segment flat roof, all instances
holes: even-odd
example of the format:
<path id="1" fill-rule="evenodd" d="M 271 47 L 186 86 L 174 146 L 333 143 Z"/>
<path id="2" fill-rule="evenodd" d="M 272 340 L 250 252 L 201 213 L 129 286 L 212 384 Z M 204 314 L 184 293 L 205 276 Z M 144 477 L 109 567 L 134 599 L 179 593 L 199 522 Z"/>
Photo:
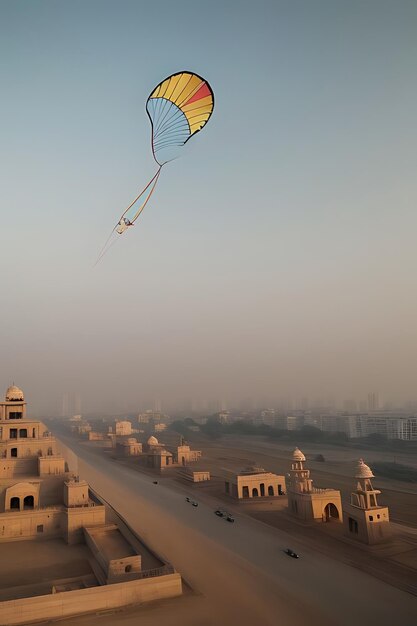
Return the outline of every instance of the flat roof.
<path id="1" fill-rule="evenodd" d="M 7 564 L 0 573 L 0 601 L 33 595 L 42 595 L 46 593 L 51 593 L 51 585 L 54 580 L 73 578 L 83 576 L 91 578 L 93 574 L 89 561 L 91 554 L 86 544 L 67 545 L 63 539 L 49 539 L 40 541 L 36 540 L 14 541 L 1 543 L 2 564 Z"/>
<path id="2" fill-rule="evenodd" d="M 118 528 L 109 528 L 101 530 L 92 527 L 88 529 L 94 541 L 106 560 L 109 561 L 136 555 L 137 553 L 124 537 Z"/>

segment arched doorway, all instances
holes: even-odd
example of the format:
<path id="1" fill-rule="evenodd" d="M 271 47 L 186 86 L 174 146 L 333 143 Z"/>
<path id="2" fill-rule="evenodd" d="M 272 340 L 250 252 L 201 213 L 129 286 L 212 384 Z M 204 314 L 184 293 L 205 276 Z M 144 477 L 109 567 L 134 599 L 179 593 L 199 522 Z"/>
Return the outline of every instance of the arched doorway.
<path id="1" fill-rule="evenodd" d="M 258 495 L 258 490 L 257 488 L 253 488 L 252 491 L 252 497 L 258 497 L 259 493 Z"/>
<path id="2" fill-rule="evenodd" d="M 324 510 L 324 514 L 325 520 L 326 522 L 338 520 L 339 518 L 339 513 L 337 507 L 332 503 L 328 503 L 325 508 Z"/>
<path id="3" fill-rule="evenodd" d="M 29 495 L 24 498 L 24 509 L 33 509 L 34 507 L 34 497 L 33 495 Z"/>
<path id="4" fill-rule="evenodd" d="M 11 457 L 15 457 L 19 456 L 17 454 L 17 448 L 11 448 Z"/>
<path id="5" fill-rule="evenodd" d="M 268 495 L 270 496 L 274 496 L 274 488 L 271 484 L 268 488 Z"/>
<path id="6" fill-rule="evenodd" d="M 260 494 L 261 496 L 265 496 L 265 485 L 266 484 L 262 483 L 260 485 Z"/>
<path id="7" fill-rule="evenodd" d="M 10 501 L 10 509 L 19 510 L 20 510 L 20 498 L 18 497 L 12 497 Z"/>

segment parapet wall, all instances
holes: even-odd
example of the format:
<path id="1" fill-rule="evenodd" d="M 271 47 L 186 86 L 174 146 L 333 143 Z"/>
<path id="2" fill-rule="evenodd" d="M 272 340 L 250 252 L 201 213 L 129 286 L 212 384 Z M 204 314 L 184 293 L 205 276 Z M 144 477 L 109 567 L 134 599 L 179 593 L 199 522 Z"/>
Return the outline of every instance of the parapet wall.
<path id="1" fill-rule="evenodd" d="M 98 587 L 51 594 L 50 595 L 6 601 L 0 604 L 0 626 L 24 625 L 49 619 L 58 619 L 80 614 L 114 609 L 153 600 L 174 597 L 182 594 L 181 576 L 176 573 Z"/>

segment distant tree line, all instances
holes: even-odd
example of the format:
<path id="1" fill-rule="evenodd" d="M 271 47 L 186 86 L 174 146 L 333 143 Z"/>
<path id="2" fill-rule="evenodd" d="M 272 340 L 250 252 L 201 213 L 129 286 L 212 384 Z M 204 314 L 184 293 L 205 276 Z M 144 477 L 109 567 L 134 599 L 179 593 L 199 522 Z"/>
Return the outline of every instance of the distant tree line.
<path id="1" fill-rule="evenodd" d="M 331 432 L 323 431 L 313 426 L 305 425 L 299 430 L 283 430 L 264 424 L 255 424 L 243 420 L 239 420 L 229 424 L 222 422 L 219 416 L 215 414 L 208 417 L 206 423 L 200 426 L 200 431 L 212 439 L 218 439 L 225 435 L 236 434 L 234 435 L 263 436 L 273 440 L 279 440 L 297 443 L 307 442 L 329 444 L 352 447 L 367 447 L 371 449 L 384 449 L 392 451 L 414 448 L 417 450 L 417 442 L 411 442 L 402 440 L 390 439 L 376 433 L 363 438 L 349 439 L 345 432 Z M 186 438 L 193 434 L 189 426 L 197 426 L 196 422 L 190 418 L 182 420 L 176 420 L 170 425 L 170 429 L 174 430 Z"/>
<path id="2" fill-rule="evenodd" d="M 397 463 L 395 461 L 391 462 L 378 462 L 376 461 L 372 463 L 372 468 L 375 474 L 379 477 L 394 479 L 406 482 L 417 483 L 417 469 L 412 467 Z"/>

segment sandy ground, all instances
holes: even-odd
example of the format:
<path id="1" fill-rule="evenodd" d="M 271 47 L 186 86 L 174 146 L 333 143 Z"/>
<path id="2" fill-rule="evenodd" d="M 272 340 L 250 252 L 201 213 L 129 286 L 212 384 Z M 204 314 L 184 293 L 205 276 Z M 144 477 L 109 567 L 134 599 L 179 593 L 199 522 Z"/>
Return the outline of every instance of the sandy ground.
<path id="1" fill-rule="evenodd" d="M 103 451 L 90 450 L 73 439 L 56 432 L 80 457 L 78 465 L 79 473 L 105 498 L 112 504 L 151 548 L 170 561 L 189 583 L 197 596 L 183 598 L 136 613 L 137 622 L 147 626 L 157 623 L 199 626 L 222 624 L 300 626 L 329 625 L 346 626 L 376 623 L 382 626 L 397 622 L 404 626 L 415 624 L 417 613 L 417 599 L 366 574 L 337 561 L 298 542 L 288 533 L 265 525 L 244 515 L 237 515 L 235 524 L 229 524 L 213 514 L 213 507 L 202 502 L 196 509 L 185 502 L 184 493 L 174 488 L 171 481 L 154 485 L 151 477 L 144 475 L 103 456 Z M 100 617 L 100 624 L 134 623 L 135 613 L 126 613 Z M 303 557 L 295 561 L 284 554 L 282 549 L 289 545 Z M 78 619 L 65 621 L 69 624 L 84 623 Z M 161 617 L 159 622 L 154 617 L 159 611 Z M 176 620 L 172 621 L 173 610 Z"/>

